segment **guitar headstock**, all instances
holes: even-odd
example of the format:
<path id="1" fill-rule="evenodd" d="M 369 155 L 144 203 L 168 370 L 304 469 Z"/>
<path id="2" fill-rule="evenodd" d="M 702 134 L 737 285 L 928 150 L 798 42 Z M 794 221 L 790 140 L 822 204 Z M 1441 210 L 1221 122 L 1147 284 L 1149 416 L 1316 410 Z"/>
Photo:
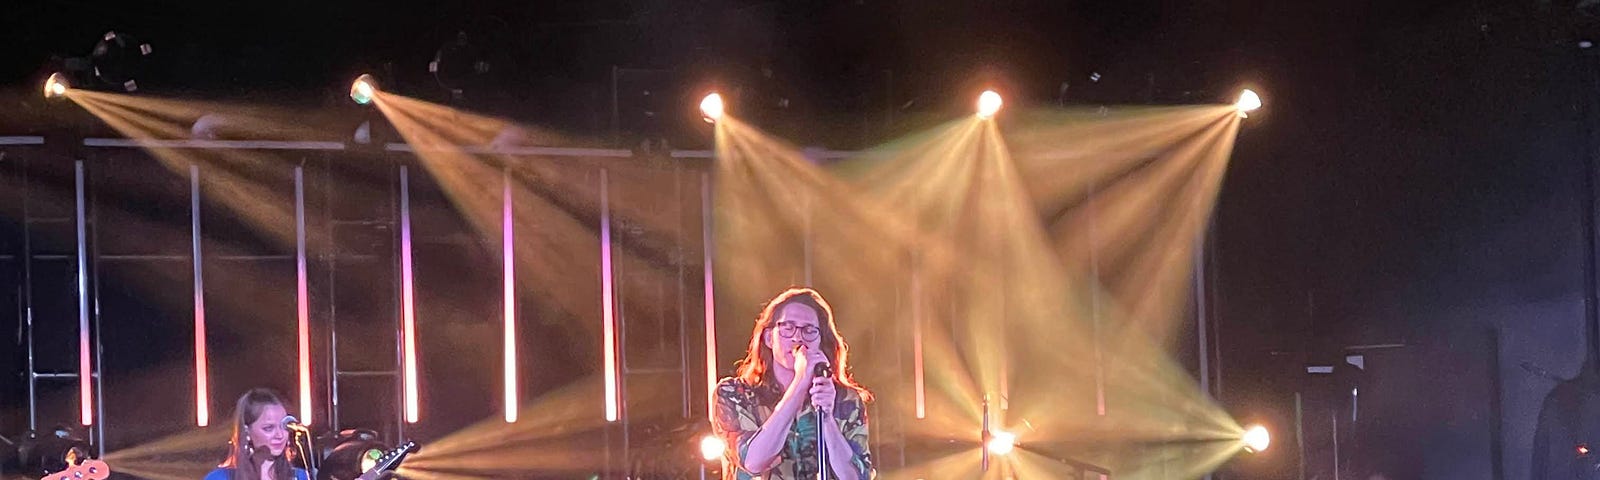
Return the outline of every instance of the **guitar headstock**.
<path id="1" fill-rule="evenodd" d="M 419 450 L 419 446 L 413 441 L 408 440 L 399 446 L 387 452 L 373 462 L 373 466 L 361 475 L 358 479 L 363 480 L 370 480 L 377 479 L 385 473 L 391 471 L 395 468 L 403 461 L 406 456 Z"/>
<path id="2" fill-rule="evenodd" d="M 45 475 L 41 480 L 105 480 L 110 477 L 111 469 L 104 461 L 96 459 L 84 459 L 78 464 L 62 471 Z"/>

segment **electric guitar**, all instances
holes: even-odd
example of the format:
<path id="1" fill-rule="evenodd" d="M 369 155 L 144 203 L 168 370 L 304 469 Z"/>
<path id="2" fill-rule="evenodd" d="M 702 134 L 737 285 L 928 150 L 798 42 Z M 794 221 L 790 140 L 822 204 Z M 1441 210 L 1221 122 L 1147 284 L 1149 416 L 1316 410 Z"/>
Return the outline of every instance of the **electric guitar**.
<path id="1" fill-rule="evenodd" d="M 419 446 L 413 441 L 407 441 L 375 460 L 373 466 L 355 480 L 377 480 L 398 466 L 404 460 L 406 456 L 419 450 Z"/>
<path id="2" fill-rule="evenodd" d="M 112 471 L 104 461 L 96 459 L 84 459 L 79 464 L 70 466 L 62 471 L 46 475 L 40 480 L 106 480 Z"/>

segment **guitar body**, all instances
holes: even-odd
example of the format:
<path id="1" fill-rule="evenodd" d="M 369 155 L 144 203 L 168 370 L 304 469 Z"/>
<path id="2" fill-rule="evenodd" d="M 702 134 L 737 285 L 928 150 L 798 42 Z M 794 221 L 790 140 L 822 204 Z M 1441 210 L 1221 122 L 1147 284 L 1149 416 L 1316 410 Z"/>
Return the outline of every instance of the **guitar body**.
<path id="1" fill-rule="evenodd" d="M 41 480 L 106 480 L 112 471 L 104 461 L 96 459 L 86 459 L 74 466 L 70 466 L 65 470 L 44 476 Z"/>

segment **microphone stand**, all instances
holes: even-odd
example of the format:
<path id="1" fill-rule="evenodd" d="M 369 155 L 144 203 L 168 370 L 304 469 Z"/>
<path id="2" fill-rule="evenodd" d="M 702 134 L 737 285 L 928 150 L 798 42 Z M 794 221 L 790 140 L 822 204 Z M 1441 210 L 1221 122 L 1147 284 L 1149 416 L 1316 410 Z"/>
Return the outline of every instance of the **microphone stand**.
<path id="1" fill-rule="evenodd" d="M 823 408 L 813 402 L 815 421 L 817 429 L 816 436 L 816 441 L 818 456 L 819 467 L 818 474 L 818 480 L 828 480 L 829 463 L 824 434 L 824 421 L 831 421 L 824 412 Z M 816 368 L 816 376 L 821 377 L 827 377 L 831 379 L 831 369 L 829 364 L 819 364 Z"/>
<path id="2" fill-rule="evenodd" d="M 816 418 L 817 430 L 817 446 L 819 466 L 818 477 L 819 480 L 827 480 L 829 465 L 828 456 L 822 430 L 826 417 L 820 408 L 817 408 L 814 414 Z"/>
<path id="3" fill-rule="evenodd" d="M 317 473 L 318 469 L 317 460 L 314 456 L 309 453 L 313 451 L 311 435 L 308 430 L 293 429 L 296 447 L 302 456 L 307 472 L 309 480 L 317 480 Z"/>

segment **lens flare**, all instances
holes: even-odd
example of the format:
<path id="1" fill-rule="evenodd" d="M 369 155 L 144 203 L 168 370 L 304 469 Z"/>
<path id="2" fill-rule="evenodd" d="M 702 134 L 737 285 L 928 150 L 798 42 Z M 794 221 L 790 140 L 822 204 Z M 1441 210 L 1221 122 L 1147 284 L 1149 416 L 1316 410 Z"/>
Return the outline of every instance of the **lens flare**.
<path id="1" fill-rule="evenodd" d="M 1015 444 L 1015 435 L 1004 431 L 996 430 L 990 433 L 990 437 L 985 446 L 989 452 L 995 455 L 1008 455 L 1014 450 Z"/>
<path id="2" fill-rule="evenodd" d="M 1003 104 L 1003 100 L 999 94 L 992 90 L 986 90 L 979 96 L 977 106 L 977 114 L 980 119 L 988 119 L 993 117 L 999 111 Z"/>
<path id="3" fill-rule="evenodd" d="M 1259 95 L 1252 90 L 1244 89 L 1235 104 L 1236 109 L 1241 112 L 1250 112 L 1261 108 L 1263 104 Z"/>
<path id="4" fill-rule="evenodd" d="M 52 99 L 64 96 L 70 87 L 66 80 L 61 73 L 52 73 L 44 83 L 43 92 L 44 97 L 48 99 Z"/>
<path id="5" fill-rule="evenodd" d="M 1270 445 L 1270 435 L 1268 431 L 1264 426 L 1258 425 L 1253 425 L 1246 430 L 1241 440 L 1245 445 L 1246 451 L 1253 453 L 1258 453 L 1266 450 Z"/>
<path id="6" fill-rule="evenodd" d="M 700 109 L 706 122 L 713 123 L 722 118 L 725 110 L 723 99 L 719 93 L 710 93 L 704 98 L 700 104 Z"/>
<path id="7" fill-rule="evenodd" d="M 363 74 L 355 80 L 351 87 L 350 94 L 351 99 L 357 103 L 363 105 L 371 103 L 374 98 L 378 90 L 377 81 L 371 74 Z"/>
<path id="8" fill-rule="evenodd" d="M 709 461 L 721 458 L 725 453 L 727 446 L 724 440 L 714 435 L 705 435 L 700 442 L 700 451 L 703 459 Z"/>

